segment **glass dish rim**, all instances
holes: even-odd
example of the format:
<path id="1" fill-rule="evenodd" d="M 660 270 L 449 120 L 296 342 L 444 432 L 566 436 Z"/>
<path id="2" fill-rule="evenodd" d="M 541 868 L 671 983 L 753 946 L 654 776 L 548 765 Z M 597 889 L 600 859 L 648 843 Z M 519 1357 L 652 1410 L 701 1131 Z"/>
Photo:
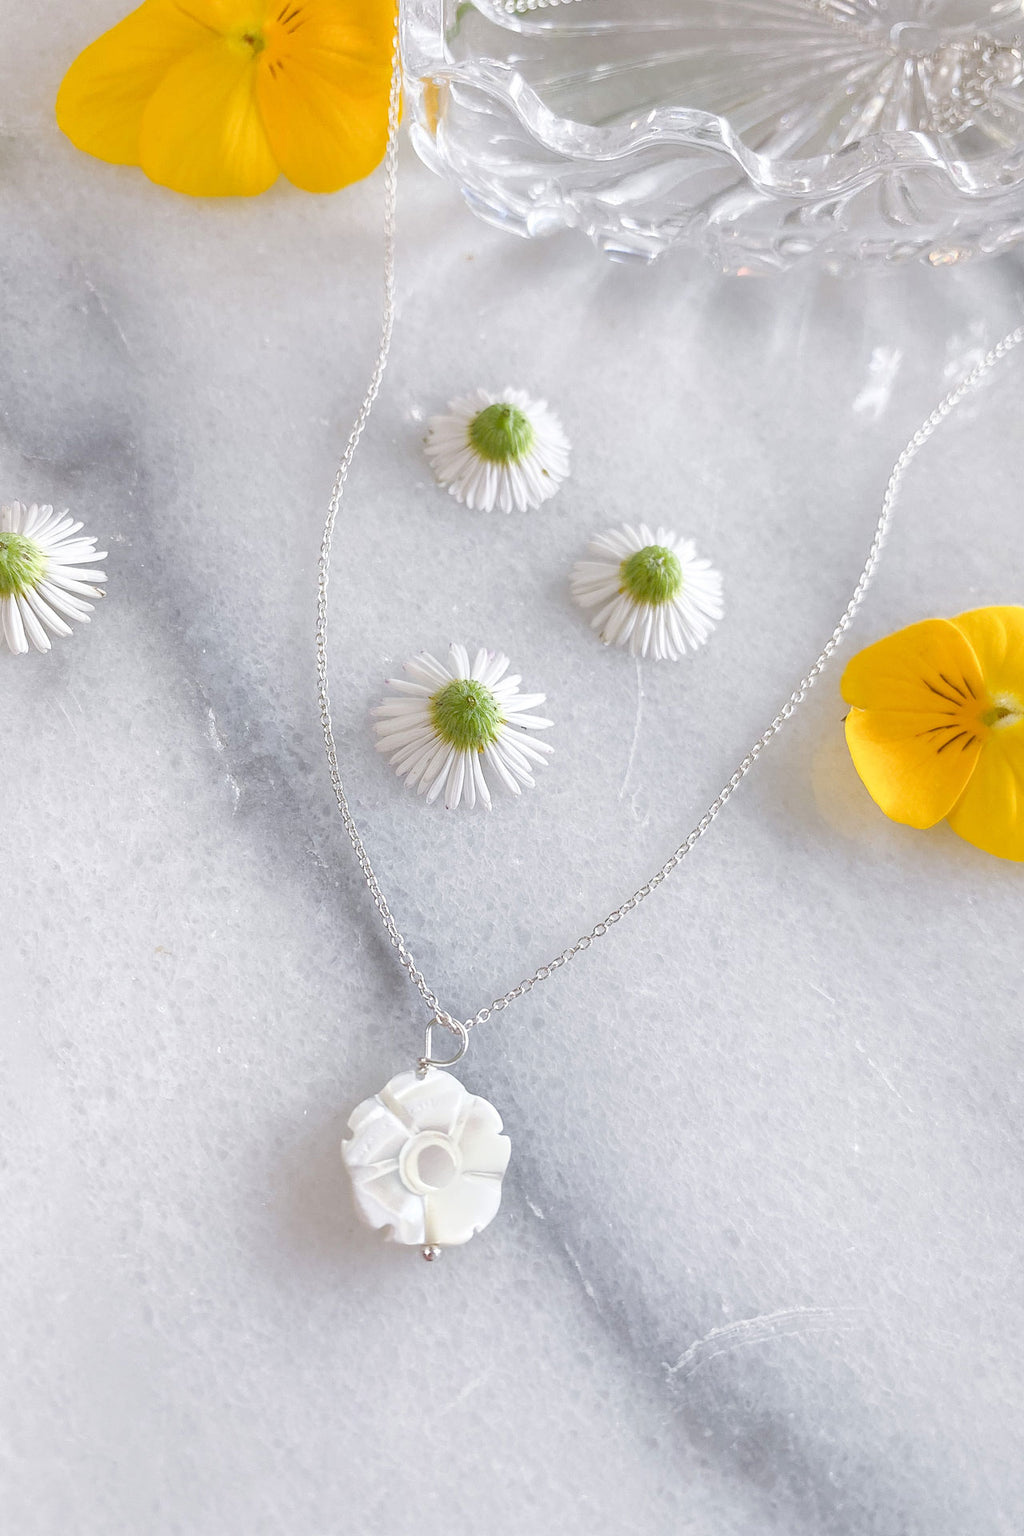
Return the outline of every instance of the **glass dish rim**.
<path id="1" fill-rule="evenodd" d="M 939 174 L 961 195 L 979 199 L 1007 196 L 1024 187 L 1024 142 L 968 160 L 945 153 L 942 136 L 921 129 L 877 130 L 838 150 L 811 157 L 772 156 L 751 149 L 725 116 L 701 109 L 676 106 L 655 108 L 647 115 L 642 133 L 626 125 L 597 126 L 555 115 L 513 66 L 482 57 L 474 65 L 471 83 L 510 110 L 540 147 L 571 162 L 599 163 L 629 156 L 648 144 L 722 155 L 732 160 L 752 187 L 768 196 L 799 200 L 851 194 L 886 173 L 929 171 Z M 445 0 L 400 0 L 403 67 L 407 77 L 428 77 L 439 82 L 468 81 L 465 65 L 454 60 L 446 45 L 443 27 Z M 486 1 L 470 0 L 481 14 L 487 15 Z M 516 17 L 509 17 L 510 30 L 524 30 Z"/>

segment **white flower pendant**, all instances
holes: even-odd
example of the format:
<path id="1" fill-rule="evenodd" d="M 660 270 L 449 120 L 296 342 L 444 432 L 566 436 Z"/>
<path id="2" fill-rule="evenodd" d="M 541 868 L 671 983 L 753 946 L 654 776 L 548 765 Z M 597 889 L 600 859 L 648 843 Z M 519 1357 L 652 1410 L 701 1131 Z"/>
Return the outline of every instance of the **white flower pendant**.
<path id="1" fill-rule="evenodd" d="M 499 1209 L 502 1181 L 512 1150 L 498 1111 L 486 1099 L 473 1095 L 447 1071 L 429 1067 L 424 1071 L 410 1070 L 394 1076 L 375 1096 L 362 1102 L 348 1119 L 352 1136 L 342 1143 L 342 1156 L 351 1177 L 358 1214 L 371 1228 L 389 1228 L 388 1240 L 422 1249 L 425 1258 L 434 1259 L 444 1247 L 462 1245 L 489 1224 Z"/>

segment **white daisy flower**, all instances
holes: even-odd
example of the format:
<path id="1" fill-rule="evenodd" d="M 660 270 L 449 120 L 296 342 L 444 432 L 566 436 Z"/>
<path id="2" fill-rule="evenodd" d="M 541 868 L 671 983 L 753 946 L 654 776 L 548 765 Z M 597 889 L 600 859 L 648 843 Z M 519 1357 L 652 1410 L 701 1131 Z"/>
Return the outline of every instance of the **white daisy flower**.
<path id="1" fill-rule="evenodd" d="M 87 623 L 95 600 L 103 596 L 104 573 L 84 568 L 92 562 L 106 558 L 106 552 L 97 552 L 95 537 L 79 535 L 82 523 L 73 521 L 68 513 L 55 513 L 50 505 L 24 507 L 19 501 L 0 507 L 0 634 L 13 654 L 27 654 L 30 644 L 42 653 L 51 649 L 49 634 L 71 635 L 69 620 Z"/>
<path id="2" fill-rule="evenodd" d="M 522 786 L 534 787 L 533 772 L 553 750 L 546 742 L 531 740 L 527 733 L 550 727 L 553 721 L 528 713 L 545 701 L 545 695 L 519 692 L 520 676 L 506 676 L 510 660 L 502 654 L 480 649 L 471 663 L 466 647 L 452 643 L 446 667 L 424 651 L 405 665 L 406 679 L 387 679 L 396 697 L 388 698 L 373 710 L 379 752 L 388 754 L 400 778 L 432 802 L 444 791 L 445 808 L 453 809 L 463 802 L 471 809 L 479 799 L 489 811 L 491 799 L 485 768 L 513 794 L 520 795 Z"/>
<path id="3" fill-rule="evenodd" d="M 497 396 L 482 390 L 449 402 L 448 413 L 429 420 L 425 451 L 438 482 L 467 507 L 490 511 L 499 506 L 504 512 L 523 511 L 537 506 L 554 495 L 569 472 L 571 447 L 560 423 L 544 401 L 534 401 L 523 391 L 507 388 Z"/>
<path id="4" fill-rule="evenodd" d="M 593 558 L 576 563 L 571 574 L 571 594 L 580 608 L 597 610 L 590 623 L 606 644 L 628 645 L 631 655 L 673 660 L 705 643 L 723 612 L 721 575 L 708 560 L 697 558 L 694 544 L 661 527 L 655 533 L 643 523 L 637 530 L 628 524 L 593 537 L 588 549 Z"/>

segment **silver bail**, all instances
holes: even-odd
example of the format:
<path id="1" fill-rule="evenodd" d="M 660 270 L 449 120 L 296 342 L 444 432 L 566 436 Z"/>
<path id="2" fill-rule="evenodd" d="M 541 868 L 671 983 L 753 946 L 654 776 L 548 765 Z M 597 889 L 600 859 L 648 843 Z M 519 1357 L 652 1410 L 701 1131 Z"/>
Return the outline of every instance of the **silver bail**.
<path id="1" fill-rule="evenodd" d="M 422 1075 L 432 1068 L 444 1069 L 453 1066 L 465 1056 L 469 1043 L 469 1033 L 465 1024 L 447 1015 L 437 1015 L 426 1024 L 424 1054 L 418 1061 L 417 1070 Z M 446 1058 L 438 1058 L 433 1055 L 433 1033 L 435 1026 L 442 1025 L 458 1037 L 458 1047 L 455 1054 Z"/>

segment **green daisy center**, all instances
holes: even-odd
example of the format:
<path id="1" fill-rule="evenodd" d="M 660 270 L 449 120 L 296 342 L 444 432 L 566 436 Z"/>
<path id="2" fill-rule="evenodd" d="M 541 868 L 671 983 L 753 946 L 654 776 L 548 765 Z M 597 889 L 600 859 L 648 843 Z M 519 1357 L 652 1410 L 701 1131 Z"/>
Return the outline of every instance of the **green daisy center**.
<path id="1" fill-rule="evenodd" d="M 21 596 L 28 590 L 37 586 L 46 574 L 47 564 L 45 553 L 39 544 L 21 533 L 0 531 L 0 597 Z"/>
<path id="2" fill-rule="evenodd" d="M 673 599 L 679 592 L 683 583 L 682 566 L 676 554 L 668 548 L 660 545 L 648 545 L 622 560 L 620 567 L 621 591 L 628 593 L 638 604 L 659 606 Z"/>
<path id="3" fill-rule="evenodd" d="M 498 703 L 490 689 L 473 679 L 454 679 L 431 697 L 430 707 L 433 724 L 438 734 L 445 742 L 459 750 L 483 751 L 487 745 L 497 740 L 500 726 L 504 723 Z"/>
<path id="4" fill-rule="evenodd" d="M 508 402 L 497 402 L 481 410 L 469 423 L 468 434 L 470 443 L 482 459 L 499 464 L 518 462 L 529 452 L 534 442 L 535 432 L 529 419 L 522 410 Z"/>

